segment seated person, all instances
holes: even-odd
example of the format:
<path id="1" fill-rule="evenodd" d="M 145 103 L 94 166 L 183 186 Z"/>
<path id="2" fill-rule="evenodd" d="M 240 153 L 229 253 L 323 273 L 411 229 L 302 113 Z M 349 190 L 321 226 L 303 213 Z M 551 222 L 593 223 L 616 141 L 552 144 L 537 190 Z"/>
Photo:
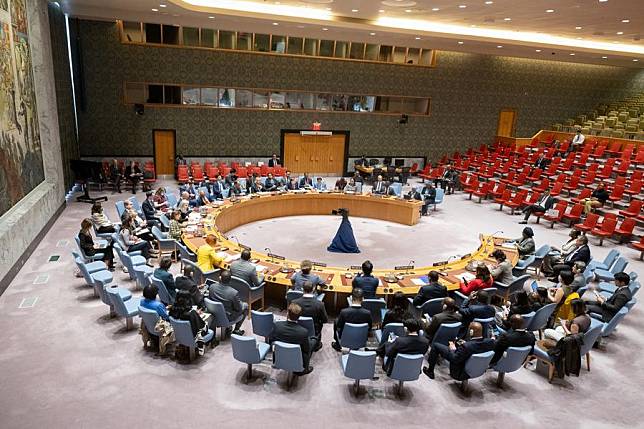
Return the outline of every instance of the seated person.
<path id="1" fill-rule="evenodd" d="M 528 293 L 522 290 L 516 293 L 515 298 L 515 302 L 511 304 L 509 308 L 508 317 L 510 317 L 515 314 L 523 315 L 528 314 L 534 311 L 533 307 L 529 299 Z"/>
<path id="2" fill-rule="evenodd" d="M 325 191 L 327 190 L 327 186 L 322 177 L 317 177 L 314 187 L 317 191 Z"/>
<path id="3" fill-rule="evenodd" d="M 177 292 L 175 303 L 170 308 L 169 314 L 172 318 L 180 320 L 189 321 L 192 333 L 195 338 L 197 351 L 200 356 L 204 354 L 206 344 L 202 337 L 208 333 L 208 327 L 197 311 L 192 308 L 192 299 L 189 292 L 181 290 Z"/>
<path id="4" fill-rule="evenodd" d="M 300 373 L 296 373 L 296 375 L 306 375 L 313 371 L 313 367 L 310 364 L 310 359 L 315 340 L 308 337 L 308 330 L 304 327 L 298 324 L 297 321 L 301 315 L 303 309 L 297 304 L 291 302 L 288 307 L 287 312 L 287 320 L 275 322 L 273 331 L 270 337 L 270 342 L 280 341 L 291 344 L 295 344 L 300 346 L 304 370 Z"/>
<path id="5" fill-rule="evenodd" d="M 182 223 L 187 221 L 190 213 L 192 211 L 190 207 L 190 202 L 187 200 L 181 199 L 178 204 L 178 208 L 177 209 L 180 213 L 180 222 L 183 222 Z"/>
<path id="6" fill-rule="evenodd" d="M 206 206 L 210 204 L 210 200 L 206 194 L 206 192 L 202 190 L 200 190 L 198 194 L 198 196 L 196 200 L 196 205 L 200 207 L 202 206 Z"/>
<path id="7" fill-rule="evenodd" d="M 424 333 L 431 344 L 432 341 L 441 324 L 447 324 L 461 322 L 462 318 L 461 314 L 457 311 L 458 307 L 454 299 L 450 297 L 443 298 L 442 312 L 438 313 L 431 318 L 431 322 L 424 319 Z"/>
<path id="8" fill-rule="evenodd" d="M 340 177 L 336 182 L 334 188 L 336 190 L 343 191 L 347 184 L 347 182 L 344 177 Z"/>
<path id="9" fill-rule="evenodd" d="M 166 192 L 165 188 L 161 187 L 159 188 L 158 188 L 154 195 L 153 200 L 155 209 L 160 210 L 167 210 L 168 208 L 168 201 L 166 196 Z"/>
<path id="10" fill-rule="evenodd" d="M 534 231 L 529 227 L 525 227 L 522 232 L 522 237 L 514 240 L 512 240 L 515 244 L 520 257 L 524 259 L 533 254 L 534 254 L 535 250 Z"/>
<path id="11" fill-rule="evenodd" d="M 125 177 L 130 181 L 132 189 L 132 194 L 136 194 L 137 185 L 143 175 L 139 167 L 137 162 L 131 161 L 130 165 L 127 166 L 125 170 Z"/>
<path id="12" fill-rule="evenodd" d="M 99 234 L 108 233 L 113 233 L 117 231 L 114 225 L 107 217 L 103 212 L 103 208 L 100 202 L 95 202 L 92 207 L 91 211 L 92 221 L 97 233 Z"/>
<path id="13" fill-rule="evenodd" d="M 538 212 L 544 213 L 552 208 L 554 204 L 554 198 L 550 194 L 550 190 L 546 189 L 543 194 L 540 198 L 535 204 L 529 205 L 522 210 L 522 212 L 525 216 L 523 221 L 519 222 L 519 224 L 527 224 L 529 217 L 535 212 L 540 213 Z"/>
<path id="14" fill-rule="evenodd" d="M 394 293 L 390 309 L 386 311 L 386 312 L 383 318 L 382 326 L 385 326 L 389 323 L 401 323 L 405 320 L 413 317 L 409 310 L 409 302 L 405 295 L 400 291 Z"/>
<path id="15" fill-rule="evenodd" d="M 608 199 L 609 199 L 610 195 L 606 189 L 604 183 L 599 183 L 596 189 L 591 193 L 591 197 L 583 200 L 581 202 L 584 206 L 584 213 L 587 215 L 593 211 L 593 209 L 601 207 L 605 204 Z"/>
<path id="16" fill-rule="evenodd" d="M 548 289 L 548 297 L 551 303 L 555 303 L 556 305 L 554 312 L 554 316 L 553 320 L 557 320 L 559 318 L 570 320 L 573 316 L 571 305 L 572 300 L 580 298 L 578 294 L 572 290 L 572 283 L 574 279 L 572 272 L 568 271 L 561 271 L 559 277 L 559 284 L 556 286 Z"/>
<path id="17" fill-rule="evenodd" d="M 301 263 L 301 270 L 293 274 L 291 278 L 291 284 L 293 290 L 302 290 L 303 284 L 307 281 L 311 282 L 314 288 L 314 292 L 316 290 L 318 285 L 324 284 L 320 278 L 320 277 L 315 274 L 310 274 L 313 267 L 311 260 L 303 260 Z"/>
<path id="18" fill-rule="evenodd" d="M 465 328 L 475 319 L 486 319 L 495 317 L 496 312 L 493 306 L 489 304 L 490 302 L 490 297 L 487 291 L 483 290 L 479 290 L 471 293 L 468 300 L 464 302 L 459 311 L 462 317 L 463 329 L 460 336 L 466 335 Z"/>
<path id="19" fill-rule="evenodd" d="M 569 234 L 570 239 L 559 248 L 552 246 L 549 254 L 544 257 L 541 268 L 542 271 L 547 278 L 553 275 L 553 269 L 554 265 L 563 264 L 565 257 L 577 248 L 577 238 L 581 235 L 581 231 L 572 228 Z"/>
<path id="20" fill-rule="evenodd" d="M 268 167 L 276 167 L 280 166 L 280 160 L 277 156 L 276 154 L 273 154 L 271 158 L 271 159 L 268 160 Z"/>
<path id="21" fill-rule="evenodd" d="M 355 182 L 353 178 L 350 178 L 349 182 L 346 185 L 343 189 L 343 192 L 350 192 L 354 193 L 357 192 L 357 187 Z"/>
<path id="22" fill-rule="evenodd" d="M 121 218 L 121 222 L 122 224 L 127 222 L 129 217 L 134 234 L 146 241 L 151 243 L 155 241 L 155 239 L 148 227 L 149 226 L 147 221 L 142 219 L 139 216 L 137 212 L 133 207 L 131 201 L 127 200 L 124 203 L 125 210 Z"/>
<path id="23" fill-rule="evenodd" d="M 464 279 L 460 286 L 460 290 L 462 294 L 468 295 L 474 291 L 492 287 L 494 281 L 487 266 L 485 265 L 478 265 L 476 269 L 476 276 L 474 280 L 468 281 Z"/>
<path id="24" fill-rule="evenodd" d="M 216 236 L 212 234 L 208 234 L 205 238 L 205 243 L 197 249 L 197 264 L 203 273 L 211 271 L 220 266 L 224 260 L 224 257 L 219 255 L 215 249 L 217 242 Z"/>
<path id="25" fill-rule="evenodd" d="M 420 195 L 424 203 L 420 213 L 423 215 L 428 215 L 428 206 L 435 204 L 436 190 L 430 182 L 426 182 L 424 188 L 420 191 Z"/>
<path id="26" fill-rule="evenodd" d="M 80 242 L 80 246 L 86 256 L 90 257 L 100 253 L 104 254 L 101 260 L 105 262 L 110 271 L 114 271 L 114 265 L 113 258 L 114 260 L 112 244 L 108 244 L 106 247 L 100 248 L 94 242 L 90 229 L 92 226 L 92 221 L 89 219 L 84 219 L 81 223 L 81 228 L 78 234 L 78 237 Z"/>
<path id="27" fill-rule="evenodd" d="M 182 185 L 178 188 L 182 195 L 185 191 L 188 195 L 188 199 L 194 199 L 198 196 L 197 188 L 196 188 L 192 179 L 189 179 L 187 183 Z"/>
<path id="28" fill-rule="evenodd" d="M 369 260 L 363 262 L 362 267 L 362 273 L 354 278 L 352 282 L 352 287 L 361 289 L 365 299 L 371 299 L 376 298 L 376 291 L 379 284 L 379 279 L 373 276 L 372 277 L 373 265 Z"/>
<path id="29" fill-rule="evenodd" d="M 385 188 L 384 195 L 391 196 L 397 196 L 396 192 L 394 187 L 390 186 L 392 185 L 389 181 L 385 182 Z"/>
<path id="30" fill-rule="evenodd" d="M 264 184 L 264 190 L 268 192 L 271 192 L 276 191 L 279 185 L 278 181 L 274 178 L 272 173 L 268 173 L 267 177 Z"/>
<path id="31" fill-rule="evenodd" d="M 154 195 L 152 191 L 146 191 L 146 198 L 141 206 L 147 225 L 152 226 L 159 226 L 159 221 L 156 216 L 156 210 L 154 206 Z"/>
<path id="32" fill-rule="evenodd" d="M 149 260 L 152 247 L 149 241 L 146 241 L 134 234 L 135 229 L 133 225 L 133 217 L 127 217 L 124 223 L 123 222 L 119 233 L 119 237 L 124 251 L 128 252 L 141 251 L 142 256 L 147 260 Z"/>
<path id="33" fill-rule="evenodd" d="M 511 347 L 523 347 L 527 346 L 534 347 L 536 339 L 533 333 L 526 330 L 523 326 L 524 325 L 523 318 L 518 314 L 514 314 L 508 318 L 510 330 L 500 335 L 494 343 L 494 355 L 490 364 L 491 367 L 498 362 L 503 356 L 507 349 Z"/>
<path id="34" fill-rule="evenodd" d="M 393 342 L 384 342 L 378 349 L 378 354 L 384 357 L 382 368 L 390 376 L 393 369 L 395 360 L 399 353 L 412 355 L 417 354 L 424 355 L 427 351 L 430 344 L 427 338 L 419 333 L 421 327 L 419 321 L 413 318 L 409 318 L 403 321 L 406 335 L 395 338 Z"/>
<path id="35" fill-rule="evenodd" d="M 225 178 L 225 182 L 228 188 L 232 187 L 234 183 L 238 180 L 237 171 L 234 167 L 229 172 L 229 173 Z"/>
<path id="36" fill-rule="evenodd" d="M 263 275 L 257 276 L 257 270 L 254 264 L 250 262 L 251 256 L 251 251 L 247 249 L 242 250 L 240 258 L 232 262 L 230 266 L 230 273 L 234 276 L 244 280 L 252 287 L 257 287 L 265 280 Z"/>
<path id="37" fill-rule="evenodd" d="M 589 328 L 591 324 L 591 320 L 590 316 L 586 314 L 586 304 L 580 299 L 574 299 L 571 304 L 572 312 L 574 317 L 570 320 L 562 319 L 558 319 L 558 325 L 553 329 L 546 329 L 544 332 L 544 336 L 557 342 L 562 338 L 568 335 L 572 335 L 580 333 L 585 333 Z"/>
<path id="38" fill-rule="evenodd" d="M 159 266 L 152 275 L 163 282 L 170 296 L 174 299 L 176 296 L 176 288 L 175 281 L 173 275 L 169 271 L 172 264 L 172 260 L 169 256 L 165 256 L 160 259 Z"/>
<path id="39" fill-rule="evenodd" d="M 619 272 L 614 275 L 614 283 L 617 288 L 611 297 L 607 299 L 601 295 L 597 294 L 597 304 L 588 305 L 588 312 L 602 315 L 602 321 L 608 323 L 622 307 L 632 299 L 632 293 L 629 286 L 631 280 L 628 274 L 624 272 Z"/>
<path id="40" fill-rule="evenodd" d="M 236 180 L 231 187 L 229 193 L 230 196 L 242 196 L 246 194 L 246 192 L 239 181 L 237 180 Z"/>
<path id="41" fill-rule="evenodd" d="M 299 182 L 299 188 L 313 187 L 313 182 L 311 178 L 309 177 L 308 173 L 305 172 Z"/>
<path id="42" fill-rule="evenodd" d="M 507 259 L 505 252 L 500 249 L 496 249 L 491 256 L 495 259 L 497 263 L 490 268 L 490 274 L 495 281 L 505 284 L 510 284 L 514 279 L 512 271 L 512 265 Z"/>
<path id="43" fill-rule="evenodd" d="M 143 292 L 143 298 L 140 302 L 140 306 L 147 309 L 156 311 L 159 316 L 164 320 L 169 321 L 169 316 L 163 303 L 157 300 L 156 300 L 158 291 L 157 287 L 153 284 L 149 284 L 144 287 Z"/>
<path id="44" fill-rule="evenodd" d="M 353 176 L 352 177 L 356 183 L 364 183 L 364 179 L 363 178 L 358 171 L 355 171 Z"/>
<path id="45" fill-rule="evenodd" d="M 571 286 L 574 292 L 576 292 L 581 288 L 586 286 L 586 279 L 583 273 L 586 269 L 586 265 L 583 261 L 579 260 L 573 264 L 572 271 L 574 278 L 573 282 Z"/>
<path id="46" fill-rule="evenodd" d="M 259 193 L 264 191 L 262 183 L 260 178 L 256 177 L 253 181 L 248 190 L 249 190 L 249 194 Z"/>
<path id="47" fill-rule="evenodd" d="M 214 199 L 223 199 L 224 197 L 224 192 L 226 188 L 226 184 L 221 175 L 219 174 L 218 174 L 212 184 L 212 192 L 211 197 Z"/>
<path id="48" fill-rule="evenodd" d="M 439 283 L 439 273 L 433 270 L 428 273 L 428 278 L 430 283 L 427 285 L 421 286 L 416 296 L 413 300 L 413 304 L 417 307 L 421 306 L 427 301 L 438 298 L 442 298 L 447 297 L 447 288 Z"/>
<path id="49" fill-rule="evenodd" d="M 586 235 L 580 235 L 576 241 L 576 248 L 566 256 L 561 264 L 557 264 L 552 267 L 552 273 L 551 281 L 556 281 L 559 273 L 564 270 L 571 271 L 575 262 L 581 261 L 588 265 L 591 259 L 591 253 L 588 244 L 588 239 Z"/>
<path id="50" fill-rule="evenodd" d="M 372 193 L 375 194 L 384 195 L 384 194 L 386 190 L 386 185 L 383 179 L 382 175 L 378 175 L 376 180 L 373 185 L 372 189 Z"/>
<path id="51" fill-rule="evenodd" d="M 183 228 L 183 224 L 181 220 L 181 211 L 177 210 L 171 212 L 169 223 L 169 228 L 168 237 L 180 243 L 181 243 L 182 239 Z"/>
<path id="52" fill-rule="evenodd" d="M 366 323 L 368 324 L 368 329 L 371 330 L 372 324 L 372 319 L 370 311 L 362 307 L 363 295 L 362 289 L 353 287 L 352 296 L 352 305 L 341 310 L 334 323 L 334 341 L 331 347 L 340 352 L 341 350 L 340 340 L 345 323 L 359 324 Z"/>
<path id="53" fill-rule="evenodd" d="M 532 311 L 537 311 L 541 308 L 549 303 L 548 294 L 548 289 L 544 287 L 538 287 L 536 291 L 531 290 L 528 295 Z"/>
<path id="54" fill-rule="evenodd" d="M 204 301 L 204 297 L 195 281 L 193 280 L 194 276 L 194 270 L 192 266 L 185 264 L 183 268 L 183 276 L 177 276 L 175 280 L 175 287 L 177 291 L 182 290 L 186 291 L 190 294 L 192 301 L 192 305 L 197 306 L 203 309 L 205 308 Z"/>
<path id="55" fill-rule="evenodd" d="M 291 177 L 287 183 L 286 188 L 288 190 L 297 190 L 300 188 L 298 183 L 296 179 Z"/>
<path id="56" fill-rule="evenodd" d="M 312 351 L 317 351 L 321 349 L 322 345 L 321 337 L 323 325 L 328 322 L 328 318 L 324 303 L 318 300 L 315 295 L 315 289 L 313 283 L 307 280 L 303 284 L 303 296 L 292 301 L 294 303 L 300 306 L 302 310 L 301 315 L 303 317 L 312 317 L 315 330 L 315 345 Z"/>
<path id="57" fill-rule="evenodd" d="M 219 282 L 211 283 L 209 287 L 209 299 L 222 303 L 226 312 L 229 321 L 232 321 L 241 316 L 241 319 L 236 323 L 232 333 L 243 336 L 245 331 L 240 329 L 245 319 L 248 308 L 248 304 L 240 300 L 238 291 L 229 285 L 232 277 L 230 270 L 222 270 Z M 226 331 L 226 335 L 230 335 L 230 326 Z"/>
<path id="58" fill-rule="evenodd" d="M 493 350 L 495 346 L 495 341 L 490 338 L 483 338 L 483 328 L 481 324 L 477 322 L 471 322 L 469 325 L 469 341 L 458 340 L 457 342 L 451 341 L 446 345 L 438 343 L 433 344 L 428 357 L 428 366 L 423 368 L 423 372 L 431 379 L 435 379 L 434 368 L 440 355 L 450 363 L 450 374 L 452 378 L 461 381 L 469 378 L 465 370 L 465 366 L 469 358 L 474 354 L 482 353 Z"/>

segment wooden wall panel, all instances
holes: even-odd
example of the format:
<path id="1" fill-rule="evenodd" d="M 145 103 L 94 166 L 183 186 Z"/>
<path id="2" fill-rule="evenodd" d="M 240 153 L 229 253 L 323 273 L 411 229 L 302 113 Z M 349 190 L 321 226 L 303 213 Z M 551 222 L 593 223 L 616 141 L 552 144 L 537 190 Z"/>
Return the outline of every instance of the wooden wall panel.
<path id="1" fill-rule="evenodd" d="M 298 133 L 286 133 L 284 136 L 284 147 L 283 162 L 286 168 L 295 173 L 300 174 L 306 172 L 315 174 L 319 173 L 324 174 L 342 175 L 345 167 L 345 148 L 347 143 L 345 134 L 334 134 L 330 136 L 314 135 L 302 135 Z"/>

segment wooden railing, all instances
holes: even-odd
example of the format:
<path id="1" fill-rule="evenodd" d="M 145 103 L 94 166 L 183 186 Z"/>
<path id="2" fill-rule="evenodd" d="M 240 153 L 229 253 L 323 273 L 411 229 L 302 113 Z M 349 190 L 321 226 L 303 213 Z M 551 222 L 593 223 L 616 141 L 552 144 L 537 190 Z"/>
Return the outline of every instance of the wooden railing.
<path id="1" fill-rule="evenodd" d="M 567 139 L 571 141 L 575 134 L 576 133 L 563 132 L 559 131 L 541 130 L 531 138 L 521 138 L 498 136 L 495 137 L 495 141 L 507 145 L 513 145 L 517 147 L 525 146 L 529 145 L 532 141 L 546 142 L 550 143 L 554 138 L 562 142 Z M 640 145 L 644 145 L 644 141 L 600 136 L 595 136 L 585 135 L 586 141 L 590 141 L 607 142 L 609 146 L 616 142 L 620 142 L 620 149 L 622 149 L 628 144 L 634 144 L 638 149 Z"/>

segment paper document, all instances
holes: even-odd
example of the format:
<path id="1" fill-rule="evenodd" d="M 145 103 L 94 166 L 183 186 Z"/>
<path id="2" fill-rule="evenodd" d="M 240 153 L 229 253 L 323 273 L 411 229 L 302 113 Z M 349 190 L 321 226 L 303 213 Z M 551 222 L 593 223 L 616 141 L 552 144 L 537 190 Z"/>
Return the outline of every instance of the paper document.
<path id="1" fill-rule="evenodd" d="M 423 286 L 427 284 L 426 282 L 421 279 L 423 278 L 415 278 L 411 279 L 412 282 L 413 283 L 418 286 Z"/>
<path id="2" fill-rule="evenodd" d="M 266 269 L 267 269 L 267 267 L 262 265 L 256 264 L 255 267 L 258 272 L 260 272 Z"/>

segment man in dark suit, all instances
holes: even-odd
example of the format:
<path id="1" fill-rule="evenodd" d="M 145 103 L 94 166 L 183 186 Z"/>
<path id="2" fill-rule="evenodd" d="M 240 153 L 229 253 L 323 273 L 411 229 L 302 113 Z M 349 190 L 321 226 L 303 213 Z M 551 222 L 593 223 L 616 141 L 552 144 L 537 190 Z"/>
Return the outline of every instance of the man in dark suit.
<path id="1" fill-rule="evenodd" d="M 379 284 L 379 280 L 372 276 L 373 264 L 368 260 L 362 263 L 362 274 L 355 277 L 352 282 L 352 287 L 361 289 L 365 299 L 372 299 L 376 297 L 376 291 Z"/>
<path id="2" fill-rule="evenodd" d="M 425 187 L 421 190 L 420 194 L 424 203 L 421 211 L 421 215 L 428 215 L 428 209 L 429 205 L 435 204 L 436 190 L 430 182 L 426 182 Z"/>
<path id="3" fill-rule="evenodd" d="M 396 357 L 399 353 L 406 354 L 420 354 L 424 355 L 427 351 L 429 347 L 429 340 L 424 336 L 419 335 L 420 327 L 419 321 L 410 317 L 403 322 L 406 332 L 406 336 L 397 337 L 394 341 L 383 344 L 382 351 L 379 347 L 380 354 L 384 352 L 383 369 L 388 375 L 391 375 Z"/>
<path id="4" fill-rule="evenodd" d="M 397 196 L 395 189 L 392 185 L 392 183 L 387 181 L 386 183 L 385 181 L 385 188 L 384 195 L 391 196 Z"/>
<path id="5" fill-rule="evenodd" d="M 237 335 L 244 335 L 244 331 L 240 329 L 242 324 L 245 319 L 246 313 L 248 309 L 248 304 L 240 300 L 238 291 L 229 285 L 232 277 L 230 270 L 223 270 L 220 275 L 220 281 L 211 284 L 209 288 L 209 298 L 214 301 L 222 303 L 226 312 L 228 319 L 231 320 L 237 319 L 241 314 L 241 318 L 235 325 L 233 333 Z M 229 327 L 226 331 L 230 331 Z"/>
<path id="6" fill-rule="evenodd" d="M 536 340 L 534 334 L 523 328 L 523 317 L 519 314 L 514 314 L 509 318 L 509 322 L 511 329 L 498 337 L 495 343 L 494 350 L 495 354 L 489 366 L 496 364 L 500 360 L 507 349 L 511 347 L 521 347 L 528 346 L 533 347 Z"/>
<path id="7" fill-rule="evenodd" d="M 268 167 L 276 167 L 280 165 L 280 160 L 277 156 L 276 154 L 273 154 L 271 159 L 269 159 L 268 163 Z"/>
<path id="8" fill-rule="evenodd" d="M 446 324 L 458 322 L 461 322 L 462 318 L 461 314 L 457 311 L 458 307 L 453 298 L 447 297 L 443 299 L 443 311 L 433 316 L 430 321 L 424 329 L 425 335 L 431 344 L 436 333 L 440 327 L 441 324 Z"/>
<path id="9" fill-rule="evenodd" d="M 299 188 L 310 187 L 314 186 L 313 185 L 313 180 L 309 177 L 308 173 L 305 172 L 299 182 Z"/>
<path id="10" fill-rule="evenodd" d="M 277 190 L 277 189 L 279 185 L 278 181 L 274 178 L 272 173 L 269 173 L 266 178 L 264 186 L 264 190 L 270 192 Z"/>
<path id="11" fill-rule="evenodd" d="M 141 170 L 138 165 L 135 161 L 131 161 L 130 165 L 126 167 L 124 176 L 129 180 L 132 186 L 132 194 L 136 194 L 137 185 L 140 180 L 142 176 Z"/>
<path id="12" fill-rule="evenodd" d="M 375 194 L 382 195 L 385 193 L 386 187 L 385 183 L 381 175 L 377 175 L 377 179 L 373 184 L 372 193 Z"/>
<path id="13" fill-rule="evenodd" d="M 184 290 L 188 291 L 191 295 L 193 305 L 195 305 L 201 308 L 205 308 L 203 299 L 204 299 L 203 295 L 199 289 L 198 285 L 193 281 L 194 269 L 189 265 L 185 264 L 184 267 L 182 276 L 178 276 L 175 280 L 175 288 L 178 290 Z"/>
<path id="14" fill-rule="evenodd" d="M 159 225 L 159 221 L 156 217 L 156 210 L 155 212 L 153 197 L 154 195 L 152 191 L 146 191 L 146 198 L 141 206 L 144 216 L 144 218 L 150 227 Z"/>
<path id="15" fill-rule="evenodd" d="M 294 303 L 298 304 L 302 309 L 301 316 L 312 318 L 314 323 L 316 338 L 316 343 L 313 351 L 318 351 L 322 346 L 321 336 L 323 325 L 328 322 L 328 318 L 325 307 L 323 302 L 319 301 L 314 294 L 315 287 L 311 281 L 304 281 L 302 288 L 304 293 L 303 296 L 292 301 Z"/>
<path id="16" fill-rule="evenodd" d="M 591 253 L 588 244 L 588 239 L 586 235 L 580 235 L 576 241 L 576 248 L 565 257 L 562 264 L 557 264 L 553 266 L 553 274 L 550 280 L 557 283 L 559 274 L 562 270 L 572 271 L 573 266 L 576 261 L 583 261 L 587 266 L 591 259 Z"/>
<path id="17" fill-rule="evenodd" d="M 270 342 L 279 341 L 291 344 L 295 344 L 300 345 L 304 370 L 296 375 L 306 375 L 313 371 L 313 367 L 309 365 L 311 354 L 312 346 L 311 342 L 315 340 L 309 339 L 307 329 L 297 323 L 303 309 L 299 305 L 292 302 L 288 307 L 287 312 L 287 320 L 283 321 L 275 322 L 273 331 L 270 337 Z"/>
<path id="18" fill-rule="evenodd" d="M 238 180 L 237 171 L 235 168 L 232 168 L 229 173 L 225 178 L 225 182 L 228 188 L 232 187 L 234 183 Z"/>
<path id="19" fill-rule="evenodd" d="M 540 199 L 535 204 L 525 207 L 522 211 L 525 216 L 523 221 L 519 222 L 519 224 L 527 224 L 529 217 L 535 212 L 540 212 L 545 213 L 547 210 L 551 209 L 554 203 L 554 198 L 550 194 L 550 190 L 546 189 Z"/>
<path id="20" fill-rule="evenodd" d="M 547 159 L 543 153 L 541 153 L 535 162 L 534 165 L 535 168 L 539 168 L 543 170 L 545 170 L 548 166 L 550 164 L 550 160 Z"/>
<path id="21" fill-rule="evenodd" d="M 477 322 L 472 322 L 469 326 L 470 339 L 467 341 L 460 341 L 456 343 L 450 341 L 448 346 L 438 343 L 433 345 L 428 356 L 428 366 L 423 368 L 423 372 L 431 379 L 434 379 L 434 368 L 440 355 L 450 362 L 450 375 L 455 379 L 461 381 L 465 380 L 469 378 L 465 370 L 465 366 L 468 360 L 472 355 L 493 350 L 495 343 L 491 338 L 482 338 L 483 329 L 481 324 Z"/>
<path id="22" fill-rule="evenodd" d="M 429 300 L 437 298 L 443 298 L 447 296 L 447 291 L 446 287 L 442 285 L 438 282 L 439 278 L 439 273 L 433 270 L 428 273 L 429 284 L 421 287 L 418 292 L 417 296 L 413 300 L 413 305 L 419 307 Z"/>
<path id="23" fill-rule="evenodd" d="M 264 275 L 257 275 L 257 271 L 255 265 L 250 262 L 251 256 L 251 251 L 245 248 L 241 253 L 240 258 L 232 262 L 230 266 L 230 270 L 233 276 L 243 279 L 252 287 L 259 287 L 264 280 Z"/>
<path id="24" fill-rule="evenodd" d="M 614 282 L 617 288 L 610 298 L 606 299 L 603 295 L 597 294 L 597 304 L 587 305 L 588 313 L 594 313 L 601 314 L 603 322 L 608 323 L 622 307 L 632 299 L 632 292 L 628 286 L 631 280 L 628 274 L 624 272 L 619 272 L 614 275 Z"/>
<path id="25" fill-rule="evenodd" d="M 336 350 L 341 352 L 340 340 L 345 323 L 359 324 L 366 323 L 368 324 L 368 329 L 371 330 L 372 324 L 372 320 L 370 311 L 362 307 L 363 293 L 362 289 L 353 287 L 352 296 L 352 305 L 349 307 L 341 310 L 334 324 L 334 341 L 331 346 Z"/>
<path id="26" fill-rule="evenodd" d="M 217 175 L 216 179 L 213 181 L 212 188 L 212 199 L 223 199 L 224 190 L 226 189 L 225 183 L 221 176 L 222 175 Z"/>
<path id="27" fill-rule="evenodd" d="M 467 302 L 461 307 L 459 311 L 462 316 L 463 329 L 461 333 L 462 338 L 466 333 L 466 329 L 474 319 L 485 319 L 494 317 L 496 313 L 494 307 L 488 304 L 490 298 L 486 290 L 479 290 L 471 293 Z"/>

